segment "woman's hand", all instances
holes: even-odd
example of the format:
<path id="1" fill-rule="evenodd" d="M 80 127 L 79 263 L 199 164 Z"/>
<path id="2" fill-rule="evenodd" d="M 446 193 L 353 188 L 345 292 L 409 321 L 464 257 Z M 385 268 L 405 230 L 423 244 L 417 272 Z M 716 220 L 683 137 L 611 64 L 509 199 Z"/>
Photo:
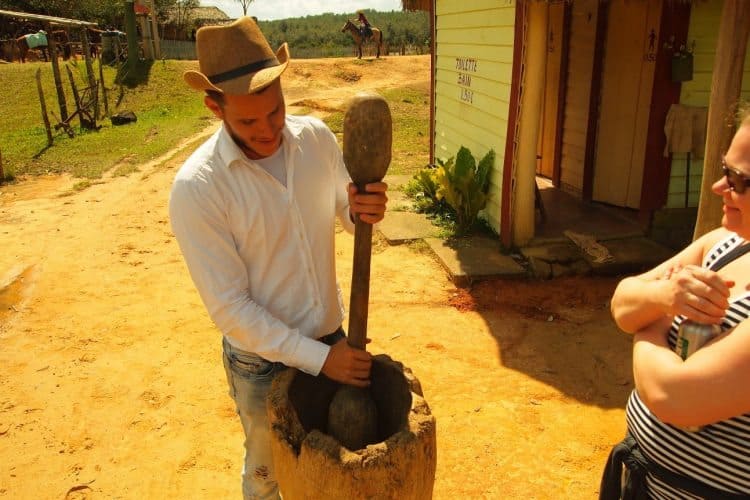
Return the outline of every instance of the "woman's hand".
<path id="1" fill-rule="evenodd" d="M 699 323 L 712 324 L 720 324 L 729 305 L 728 300 L 731 288 L 735 282 L 725 280 L 717 273 L 702 267 L 694 265 L 681 266 L 677 265 L 667 269 L 662 279 L 666 281 L 667 286 L 662 289 L 665 299 L 666 309 L 665 313 L 671 316 L 683 315 Z"/>
<path id="2" fill-rule="evenodd" d="M 656 267 L 642 274 L 625 278 L 618 285 L 612 297 L 611 306 L 612 315 L 619 328 L 626 332 L 635 333 L 666 316 L 670 319 L 676 315 L 683 314 L 695 321 L 706 323 L 719 323 L 728 305 L 729 290 L 735 283 L 723 280 L 717 273 L 700 267 L 708 251 L 722 238 L 729 234 L 721 228 L 704 235 L 674 256 Z"/>

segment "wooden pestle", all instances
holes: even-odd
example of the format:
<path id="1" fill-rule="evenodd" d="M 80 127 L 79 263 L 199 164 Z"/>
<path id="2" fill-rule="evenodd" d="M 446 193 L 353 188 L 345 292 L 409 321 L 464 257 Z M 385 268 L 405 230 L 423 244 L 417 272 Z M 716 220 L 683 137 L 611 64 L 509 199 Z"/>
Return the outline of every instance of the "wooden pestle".
<path id="1" fill-rule="evenodd" d="M 364 192 L 366 184 L 382 180 L 391 161 L 392 122 L 388 103 L 379 95 L 368 93 L 359 93 L 351 99 L 343 121 L 343 154 L 346 167 L 359 192 Z M 329 407 L 328 424 L 328 433 L 350 450 L 356 450 L 378 441 L 377 408 L 369 390 L 343 384 L 337 391 Z M 372 225 L 361 221 L 358 216 L 355 221 L 354 251 L 347 340 L 350 347 L 366 350 L 370 270 L 372 239 Z"/>

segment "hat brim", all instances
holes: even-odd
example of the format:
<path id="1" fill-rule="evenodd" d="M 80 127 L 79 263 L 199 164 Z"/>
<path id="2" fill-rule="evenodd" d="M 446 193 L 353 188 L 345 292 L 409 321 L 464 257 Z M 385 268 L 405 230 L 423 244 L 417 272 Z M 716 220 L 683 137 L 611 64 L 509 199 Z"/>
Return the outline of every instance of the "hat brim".
<path id="1" fill-rule="evenodd" d="M 229 94 L 249 94 L 257 92 L 268 86 L 281 76 L 288 66 L 289 60 L 289 52 L 287 43 L 283 43 L 276 53 L 276 57 L 279 62 L 279 65 L 267 68 L 220 83 L 218 86 L 210 82 L 207 76 L 199 71 L 191 70 L 185 72 L 183 76 L 187 84 L 194 89 L 200 91 L 205 91 L 209 90 Z"/>

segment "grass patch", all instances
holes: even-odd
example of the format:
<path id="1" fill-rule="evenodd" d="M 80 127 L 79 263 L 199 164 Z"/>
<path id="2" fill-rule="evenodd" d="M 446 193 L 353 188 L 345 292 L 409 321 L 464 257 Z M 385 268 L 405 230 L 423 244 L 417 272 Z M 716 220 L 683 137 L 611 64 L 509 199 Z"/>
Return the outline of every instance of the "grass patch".
<path id="1" fill-rule="evenodd" d="M 130 109 L 139 117 L 136 123 L 114 127 L 106 117 L 97 121 L 101 128 L 97 131 L 82 129 L 76 117 L 70 122 L 76 135 L 71 139 L 61 130 L 53 132 L 54 144 L 48 147 L 38 99 L 34 74 L 40 69 L 47 109 L 53 126 L 58 121 L 51 113 L 61 116 L 51 68 L 47 63 L 7 64 L 0 67 L 0 147 L 6 180 L 25 175 L 68 173 L 78 178 L 97 179 L 109 171 L 113 175 L 128 175 L 136 170 L 136 166 L 158 157 L 174 147 L 180 140 L 201 130 L 216 119 L 204 106 L 200 94 L 189 88 L 181 77 L 186 69 L 197 69 L 197 62 L 168 60 L 140 66 L 136 85 L 129 81 L 121 86 L 117 81 L 118 67 L 103 67 L 110 114 Z M 393 148 L 389 174 L 412 175 L 429 162 L 429 95 L 427 90 L 405 87 L 381 91 L 389 104 L 393 119 Z M 343 129 L 343 112 L 336 112 L 327 117 L 325 121 L 341 141 Z M 69 115 L 75 110 L 65 63 L 60 64 Z M 86 85 L 85 64 L 80 61 L 70 66 L 80 91 Z M 357 65 L 371 65 L 373 61 L 355 61 Z M 297 113 L 311 112 L 310 105 Z M 98 77 L 98 60 L 94 66 Z"/>
<path id="2" fill-rule="evenodd" d="M 333 74 L 336 78 L 338 78 L 347 82 L 355 82 L 361 79 L 361 74 L 355 71 L 349 70 L 347 69 L 337 68 Z"/>
<path id="3" fill-rule="evenodd" d="M 67 194 L 72 194 L 76 192 L 82 191 L 94 185 L 103 183 L 100 181 L 93 181 L 87 179 L 77 182 L 72 186 L 70 192 Z"/>
<path id="4" fill-rule="evenodd" d="M 416 88 L 408 87 L 385 90 L 383 94 L 389 104 L 393 118 L 393 156 L 395 160 L 390 170 L 390 174 L 413 175 L 429 163 L 429 113 L 430 105 L 428 91 Z"/>
<path id="5" fill-rule="evenodd" d="M 157 157 L 174 147 L 179 140 L 203 129 L 213 118 L 203 104 L 200 95 L 185 84 L 181 76 L 186 69 L 194 69 L 198 64 L 193 61 L 158 61 L 142 70 L 138 86 L 130 87 L 116 83 L 117 68 L 103 67 L 110 114 L 125 110 L 132 110 L 138 118 L 136 123 L 114 127 L 107 118 L 100 118 L 98 131 L 82 129 L 76 116 L 70 123 L 76 135 L 71 139 L 61 130 L 53 132 L 54 144 L 48 148 L 36 87 L 35 74 L 39 68 L 50 121 L 54 126 L 61 114 L 51 68 L 47 63 L 10 64 L 0 65 L 0 102 L 5 103 L 0 108 L 0 143 L 6 175 L 18 176 L 51 173 L 69 173 L 76 177 L 97 179 L 117 164 L 117 175 L 127 175 L 129 164 L 136 165 Z M 61 62 L 61 72 L 69 116 L 75 109 L 65 64 Z M 80 61 L 70 66 L 80 91 L 86 84 L 85 65 Z M 94 65 L 98 77 L 98 60 Z"/>
<path id="6" fill-rule="evenodd" d="M 414 175 L 429 162 L 429 94 L 424 90 L 412 87 L 403 87 L 380 92 L 388 102 L 392 117 L 393 129 L 392 159 L 388 172 L 392 175 Z M 341 142 L 343 134 L 343 122 L 344 112 L 337 112 L 325 117 L 325 122 Z"/>

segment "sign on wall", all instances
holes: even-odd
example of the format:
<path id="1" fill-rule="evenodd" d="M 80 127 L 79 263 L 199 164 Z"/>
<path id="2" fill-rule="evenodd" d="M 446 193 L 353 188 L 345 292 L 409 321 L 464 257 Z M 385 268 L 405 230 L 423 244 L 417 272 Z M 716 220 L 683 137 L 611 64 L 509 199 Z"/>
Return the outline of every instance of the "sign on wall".
<path id="1" fill-rule="evenodd" d="M 477 72 L 477 60 L 474 58 L 466 58 L 456 57 L 456 68 L 458 72 L 457 84 L 459 85 L 459 97 L 461 101 L 473 104 L 473 90 L 471 89 L 472 79 L 472 74 Z"/>

